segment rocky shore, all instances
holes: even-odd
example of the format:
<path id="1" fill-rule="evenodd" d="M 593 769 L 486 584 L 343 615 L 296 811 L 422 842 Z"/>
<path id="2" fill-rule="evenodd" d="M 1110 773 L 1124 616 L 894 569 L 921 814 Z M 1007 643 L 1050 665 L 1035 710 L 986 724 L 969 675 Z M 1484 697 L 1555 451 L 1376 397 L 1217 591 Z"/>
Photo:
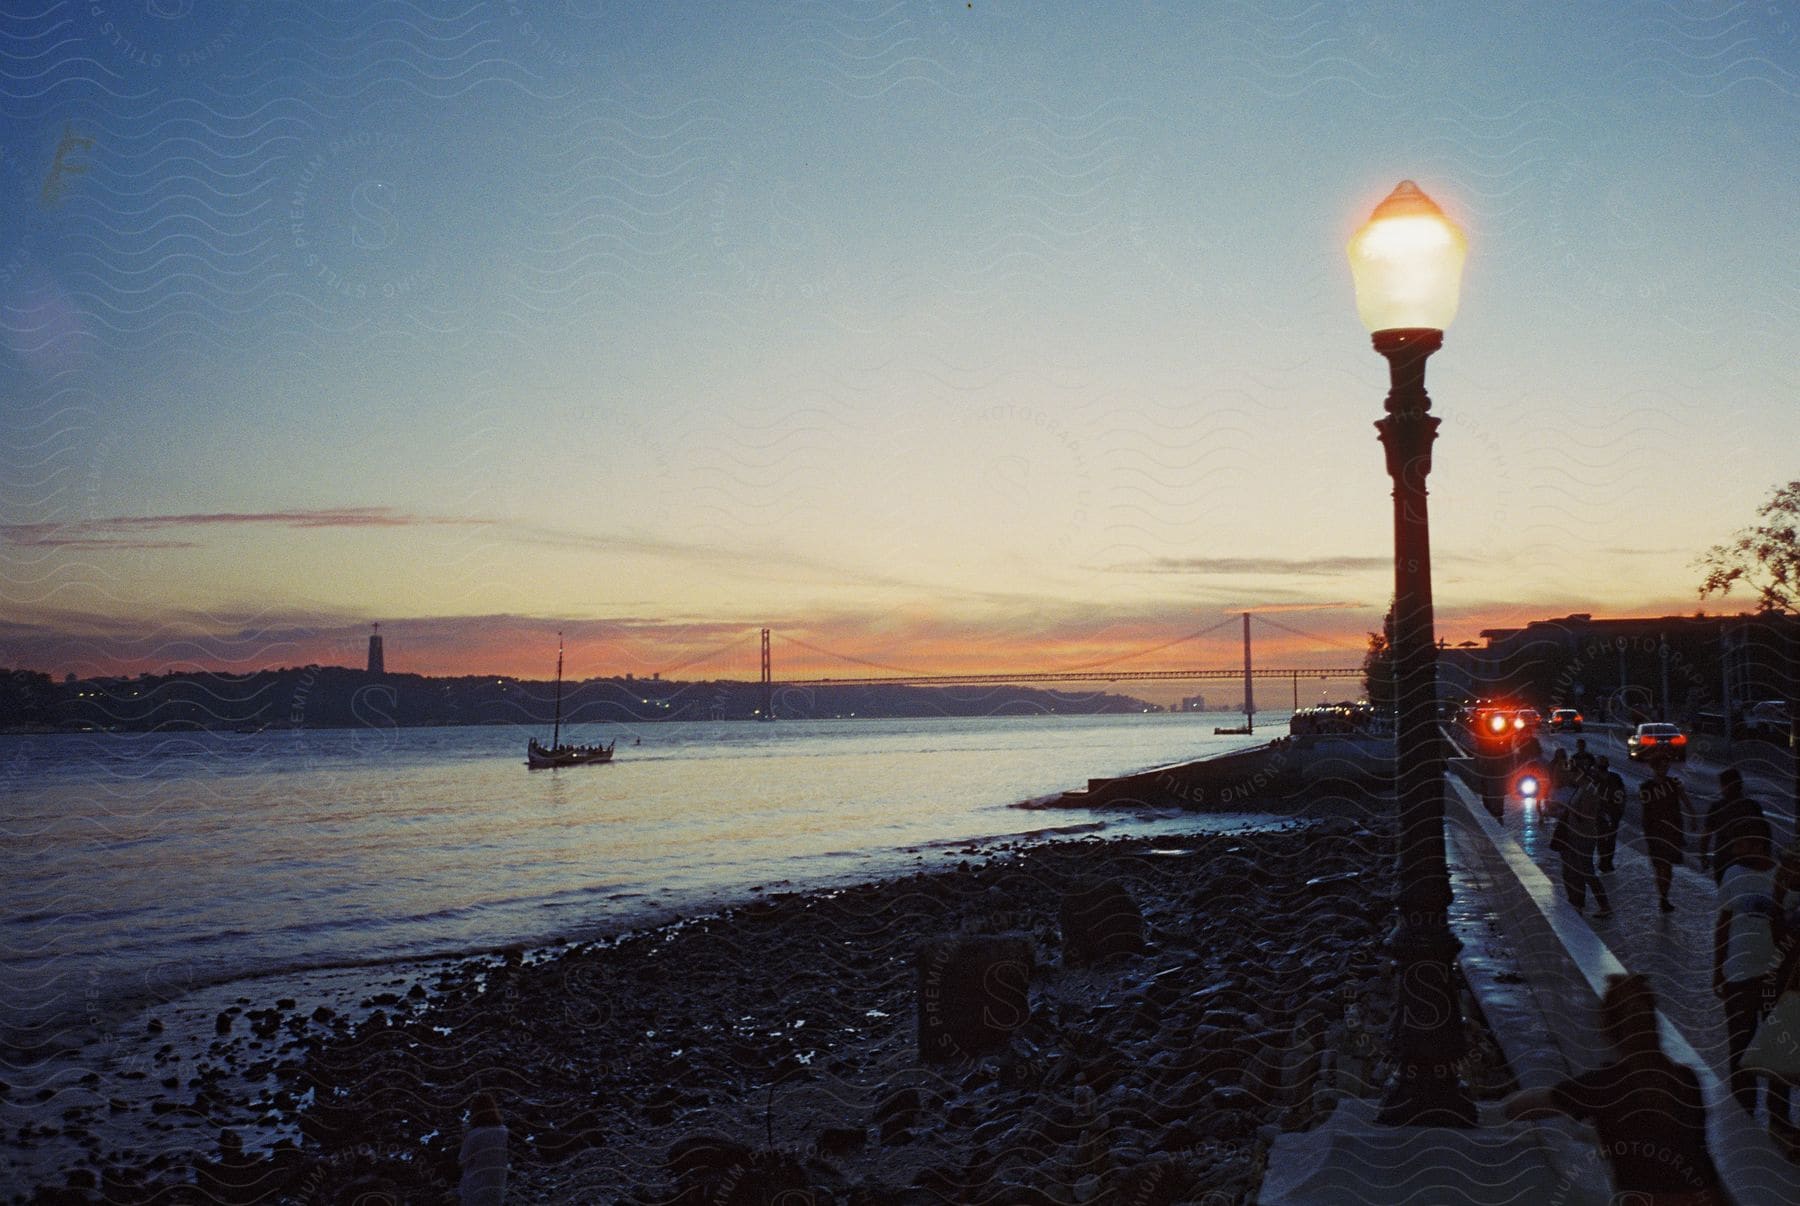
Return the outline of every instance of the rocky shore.
<path id="1" fill-rule="evenodd" d="M 827 892 L 785 894 L 710 916 L 559 951 L 466 960 L 364 1001 L 357 1017 L 289 999 L 222 1014 L 208 1055 L 168 1092 L 165 1108 L 229 1129 L 252 1117 L 299 1134 L 267 1151 L 230 1130 L 203 1158 L 93 1161 L 34 1201 L 379 1203 L 452 1200 L 469 1099 L 482 1090 L 497 1097 L 510 1132 L 511 1202 L 752 1203 L 1130 1202 L 1223 1205 L 1253 1196 L 1269 1128 L 1310 1126 L 1332 1100 L 1323 1087 L 1372 1084 L 1392 988 L 1379 945 L 1392 908 L 1391 835 L 1372 802 L 1340 798 L 1308 819 L 1221 835 L 997 844 L 948 869 Z M 1505 1080 L 1479 1044 L 1467 1070 L 1476 1082 Z"/>

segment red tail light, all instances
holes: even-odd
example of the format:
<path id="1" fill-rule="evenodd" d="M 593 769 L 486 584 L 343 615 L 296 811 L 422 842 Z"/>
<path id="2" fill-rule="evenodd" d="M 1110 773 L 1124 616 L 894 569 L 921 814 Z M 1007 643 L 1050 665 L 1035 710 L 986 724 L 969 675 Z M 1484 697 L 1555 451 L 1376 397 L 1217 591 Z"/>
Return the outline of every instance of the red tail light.
<path id="1" fill-rule="evenodd" d="M 1683 734 L 1678 734 L 1668 738 L 1671 744 L 1680 745 L 1686 744 L 1688 738 Z"/>

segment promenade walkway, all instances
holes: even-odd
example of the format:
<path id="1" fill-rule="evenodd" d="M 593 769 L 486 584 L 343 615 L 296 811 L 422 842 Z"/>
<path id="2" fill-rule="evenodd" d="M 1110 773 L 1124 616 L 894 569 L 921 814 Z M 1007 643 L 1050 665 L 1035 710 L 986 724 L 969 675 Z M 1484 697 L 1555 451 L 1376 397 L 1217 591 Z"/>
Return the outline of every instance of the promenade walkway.
<path id="1" fill-rule="evenodd" d="M 1447 820 L 1457 908 L 1452 922 L 1465 944 L 1464 973 L 1522 1086 L 1543 1086 L 1602 1061 L 1606 1048 L 1594 1026 L 1598 995 L 1608 975 L 1627 970 L 1647 974 L 1659 995 L 1666 1049 L 1698 1072 L 1707 1098 L 1711 1150 L 1740 1206 L 1800 1202 L 1800 1167 L 1774 1149 L 1761 1119 L 1752 1120 L 1730 1101 L 1724 1081 L 1726 1063 L 1721 1007 L 1710 988 L 1716 889 L 1690 860 L 1676 872 L 1671 915 L 1658 908 L 1636 808 L 1636 787 L 1647 772 L 1628 764 L 1616 734 L 1585 733 L 1591 751 L 1608 756 L 1632 792 L 1614 872 L 1605 877 L 1615 915 L 1603 921 L 1580 914 L 1564 898 L 1546 824 L 1511 800 L 1503 823 L 1494 822 L 1473 792 L 1453 775 L 1449 780 Z M 1563 1118 L 1505 1125 L 1492 1108 L 1484 1108 L 1481 1131 L 1375 1127 L 1370 1102 L 1347 1098 L 1319 1131 L 1280 1136 L 1272 1148 L 1261 1200 L 1267 1206 L 1332 1206 L 1355 1203 L 1436 1206 L 1464 1203 L 1605 1203 L 1609 1181 L 1590 1129 Z M 1764 804 L 1780 842 L 1794 834 L 1790 780 L 1746 766 L 1746 789 Z M 1702 809 L 1716 796 L 1718 764 L 1698 758 L 1677 772 Z M 1573 737 L 1546 739 L 1547 753 L 1558 744 L 1573 748 Z"/>

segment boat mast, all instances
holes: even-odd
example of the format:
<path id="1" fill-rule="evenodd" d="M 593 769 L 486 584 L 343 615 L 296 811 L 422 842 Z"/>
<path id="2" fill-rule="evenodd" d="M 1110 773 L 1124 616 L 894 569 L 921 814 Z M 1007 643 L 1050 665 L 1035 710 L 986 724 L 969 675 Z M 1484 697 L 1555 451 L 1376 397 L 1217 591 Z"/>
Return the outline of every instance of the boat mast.
<path id="1" fill-rule="evenodd" d="M 561 689 L 563 666 L 563 646 L 562 633 L 558 632 L 559 642 L 555 697 L 555 717 L 553 727 L 553 734 L 552 751 L 560 746 L 560 711 Z"/>

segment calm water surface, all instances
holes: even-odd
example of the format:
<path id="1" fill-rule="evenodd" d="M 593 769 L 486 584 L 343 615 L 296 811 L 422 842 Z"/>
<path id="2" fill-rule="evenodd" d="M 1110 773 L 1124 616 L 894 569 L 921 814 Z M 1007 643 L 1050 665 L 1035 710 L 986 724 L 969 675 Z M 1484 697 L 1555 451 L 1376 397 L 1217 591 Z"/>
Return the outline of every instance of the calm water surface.
<path id="1" fill-rule="evenodd" d="M 1216 715 L 670 723 L 637 730 L 576 726 L 570 740 L 620 739 L 614 765 L 530 773 L 523 765 L 524 732 L 513 727 L 294 731 L 254 734 L 85 734 L 0 738 L 5 847 L 0 852 L 0 973 L 10 988 L 0 1027 L 33 1029 L 66 1015 L 256 973 L 527 944 L 668 916 L 768 885 L 808 886 L 899 871 L 978 839 L 1098 823 L 1090 813 L 1022 809 L 1017 804 L 1108 776 L 1266 740 L 1213 736 Z M 1205 823 L 1107 819 L 1108 833 Z"/>

